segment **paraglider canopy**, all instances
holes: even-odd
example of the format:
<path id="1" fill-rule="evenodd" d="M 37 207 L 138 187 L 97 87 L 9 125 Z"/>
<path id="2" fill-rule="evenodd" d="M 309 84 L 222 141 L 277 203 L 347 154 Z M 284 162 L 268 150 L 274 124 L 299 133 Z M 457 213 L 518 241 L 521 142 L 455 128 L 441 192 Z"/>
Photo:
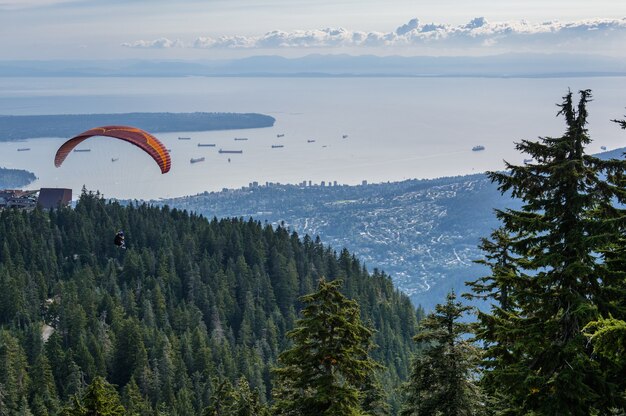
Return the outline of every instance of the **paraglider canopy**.
<path id="1" fill-rule="evenodd" d="M 87 139 L 96 136 L 104 136 L 119 139 L 134 144 L 149 154 L 159 166 L 162 174 L 166 173 L 170 170 L 171 164 L 169 153 L 163 144 L 155 137 L 141 129 L 135 127 L 123 126 L 104 126 L 91 129 L 80 134 L 70 139 L 59 148 L 55 156 L 55 166 L 59 168 L 68 155 L 78 144 Z"/>

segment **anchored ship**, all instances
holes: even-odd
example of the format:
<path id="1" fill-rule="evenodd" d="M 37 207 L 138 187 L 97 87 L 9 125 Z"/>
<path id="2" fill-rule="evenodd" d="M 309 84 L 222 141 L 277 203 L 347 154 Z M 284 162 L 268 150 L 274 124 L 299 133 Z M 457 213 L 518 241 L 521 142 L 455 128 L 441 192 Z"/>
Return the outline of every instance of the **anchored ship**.
<path id="1" fill-rule="evenodd" d="M 197 158 L 192 158 L 190 159 L 190 163 L 194 163 L 201 162 L 205 161 L 205 157 L 201 157 Z"/>
<path id="2" fill-rule="evenodd" d="M 227 150 L 219 149 L 218 153 L 223 154 L 221 153 L 228 154 L 242 154 L 243 152 L 243 150 Z"/>
<path id="3" fill-rule="evenodd" d="M 198 143 L 197 146 L 200 147 L 214 147 L 217 145 L 213 143 Z"/>
<path id="4" fill-rule="evenodd" d="M 485 150 L 485 147 L 481 145 L 477 145 L 472 148 L 472 151 L 480 151 Z"/>

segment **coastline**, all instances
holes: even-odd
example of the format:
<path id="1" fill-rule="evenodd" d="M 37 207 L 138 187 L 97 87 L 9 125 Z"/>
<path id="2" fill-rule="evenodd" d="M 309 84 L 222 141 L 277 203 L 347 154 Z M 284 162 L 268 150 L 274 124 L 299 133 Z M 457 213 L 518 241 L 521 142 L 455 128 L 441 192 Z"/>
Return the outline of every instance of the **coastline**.
<path id="1" fill-rule="evenodd" d="M 183 131 L 193 132 L 221 130 L 231 130 L 272 127 L 276 120 L 273 116 L 256 113 L 210 113 L 204 112 L 182 113 L 156 112 L 154 113 L 122 113 L 100 114 L 69 114 L 47 115 L 0 115 L 0 141 L 14 141 L 47 137 L 70 137 L 95 126 L 112 125 L 132 125 L 153 133 L 165 133 Z"/>

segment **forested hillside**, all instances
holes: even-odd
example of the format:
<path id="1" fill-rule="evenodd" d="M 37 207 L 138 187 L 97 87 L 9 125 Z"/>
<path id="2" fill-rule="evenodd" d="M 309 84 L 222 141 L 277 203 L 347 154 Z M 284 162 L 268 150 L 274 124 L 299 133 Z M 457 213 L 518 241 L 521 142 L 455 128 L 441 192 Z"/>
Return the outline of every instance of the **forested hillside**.
<path id="1" fill-rule="evenodd" d="M 0 167 L 0 189 L 5 188 L 20 188 L 26 186 L 32 182 L 36 179 L 35 175 L 31 172 L 25 170 L 17 169 L 9 169 Z"/>
<path id="2" fill-rule="evenodd" d="M 270 127 L 274 125 L 275 119 L 267 115 L 255 113 L 216 113 L 196 112 L 194 113 L 128 113 L 106 114 L 70 114 L 48 115 L 0 115 L 0 129 L 2 133 L 0 141 L 6 141 L 46 137 L 70 137 L 95 126 L 112 125 L 132 125 L 154 133 L 190 131 L 202 131 L 236 129 Z"/>
<path id="3" fill-rule="evenodd" d="M 184 211 L 141 205 L 124 206 L 104 201 L 99 195 L 84 193 L 75 208 L 49 212 L 2 211 L 0 217 L 0 407 L 12 414 L 55 415 L 77 395 L 83 394 L 87 385 L 99 386 L 98 375 L 115 385 L 125 407 L 137 409 L 135 414 L 201 415 L 226 380 L 234 382 L 245 376 L 252 389 L 260 391 L 261 401 L 269 401 L 273 378 L 272 369 L 279 354 L 291 345 L 285 333 L 293 327 L 303 307 L 298 297 L 315 291 L 320 278 L 343 280 L 342 293 L 359 303 L 362 323 L 374 329 L 372 358 L 385 367 L 377 373 L 394 411 L 399 407 L 396 388 L 407 375 L 414 344 L 418 314 L 408 299 L 394 288 L 389 277 L 377 271 L 370 273 L 346 249 L 338 253 L 318 241 L 251 220 L 237 219 L 210 220 Z M 127 250 L 114 246 L 112 239 L 118 229 L 126 231 Z"/>

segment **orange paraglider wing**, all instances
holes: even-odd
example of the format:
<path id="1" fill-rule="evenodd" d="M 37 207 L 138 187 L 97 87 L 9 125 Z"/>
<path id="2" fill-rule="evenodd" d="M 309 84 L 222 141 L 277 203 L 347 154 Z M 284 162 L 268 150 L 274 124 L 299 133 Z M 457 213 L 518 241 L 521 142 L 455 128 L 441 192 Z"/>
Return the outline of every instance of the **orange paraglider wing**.
<path id="1" fill-rule="evenodd" d="M 105 126 L 91 129 L 80 134 L 70 139 L 59 148 L 55 156 L 55 166 L 60 167 L 63 162 L 71 151 L 81 142 L 91 137 L 98 136 L 103 136 L 121 139 L 137 146 L 149 154 L 157 163 L 162 173 L 166 173 L 170 170 L 171 164 L 169 153 L 163 144 L 157 138 L 146 132 L 138 128 L 125 126 Z"/>

